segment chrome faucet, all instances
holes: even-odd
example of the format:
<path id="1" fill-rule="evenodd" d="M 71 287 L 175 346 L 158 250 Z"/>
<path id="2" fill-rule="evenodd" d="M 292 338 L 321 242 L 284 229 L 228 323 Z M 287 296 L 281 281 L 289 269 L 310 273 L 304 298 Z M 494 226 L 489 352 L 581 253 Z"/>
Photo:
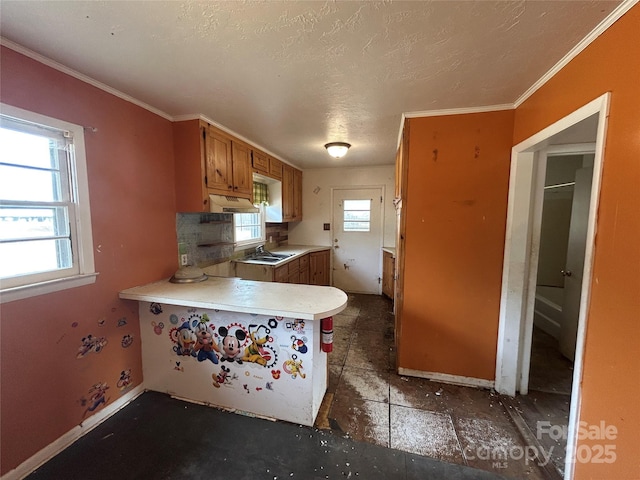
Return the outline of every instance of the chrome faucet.
<path id="1" fill-rule="evenodd" d="M 259 255 L 265 254 L 264 244 L 262 245 L 260 245 L 255 248 L 255 252 L 258 256 Z"/>

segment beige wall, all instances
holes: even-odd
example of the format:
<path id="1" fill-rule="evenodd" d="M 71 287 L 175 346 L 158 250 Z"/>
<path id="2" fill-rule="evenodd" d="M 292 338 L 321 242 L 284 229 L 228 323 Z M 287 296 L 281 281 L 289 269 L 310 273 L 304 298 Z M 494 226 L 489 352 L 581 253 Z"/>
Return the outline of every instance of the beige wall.
<path id="1" fill-rule="evenodd" d="M 393 205 L 395 169 L 393 165 L 374 167 L 310 169 L 303 172 L 303 221 L 289 224 L 289 244 L 332 246 L 332 236 L 331 231 L 323 231 L 323 223 L 332 223 L 331 187 L 384 186 L 384 209 L 383 246 L 395 247 L 395 225 L 396 219 Z"/>

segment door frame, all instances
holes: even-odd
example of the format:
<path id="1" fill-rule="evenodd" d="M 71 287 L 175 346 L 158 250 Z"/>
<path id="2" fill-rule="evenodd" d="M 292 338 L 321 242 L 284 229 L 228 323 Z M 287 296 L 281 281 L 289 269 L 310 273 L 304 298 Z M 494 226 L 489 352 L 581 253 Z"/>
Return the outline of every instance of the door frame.
<path id="1" fill-rule="evenodd" d="M 591 282 L 599 197 L 610 96 L 607 92 L 527 139 L 512 148 L 502 282 L 496 363 L 495 389 L 500 393 L 513 396 L 520 390 L 525 363 L 529 364 L 535 289 L 539 237 L 546 157 L 542 158 L 541 152 L 547 147 L 551 137 L 595 114 L 599 114 L 597 130 L 592 187 L 591 192 L 583 278 L 572 388 L 565 466 L 565 479 L 573 478 L 573 461 L 577 446 L 577 437 L 586 326 Z M 528 377 L 524 386 L 526 391 L 528 383 Z"/>
<path id="2" fill-rule="evenodd" d="M 532 204 L 531 229 L 531 243 L 528 284 L 525 301 L 526 306 L 523 310 L 524 318 L 522 342 L 520 358 L 521 364 L 517 379 L 517 391 L 523 395 L 528 394 L 528 388 L 530 373 L 530 363 L 534 320 L 535 298 L 537 286 L 537 278 L 542 219 L 544 203 L 544 186 L 548 157 L 587 154 L 595 154 L 596 142 L 574 144 L 550 145 L 537 150 L 537 160 L 533 166 L 535 181 Z"/>
<path id="3" fill-rule="evenodd" d="M 379 184 L 377 185 L 338 186 L 331 187 L 331 223 L 332 227 L 331 234 L 331 249 L 332 253 L 331 264 L 331 272 L 332 286 L 333 284 L 334 245 L 335 231 L 339 222 L 337 222 L 334 213 L 334 208 L 335 194 L 337 191 L 352 190 L 357 190 L 376 189 L 380 190 L 380 194 L 382 199 L 380 206 L 380 226 L 379 246 L 378 269 L 379 277 L 381 280 L 382 274 L 382 250 L 384 239 L 385 213 L 384 203 L 386 190 L 384 184 Z M 382 284 L 380 280 L 378 284 L 377 292 L 378 296 L 382 294 Z"/>

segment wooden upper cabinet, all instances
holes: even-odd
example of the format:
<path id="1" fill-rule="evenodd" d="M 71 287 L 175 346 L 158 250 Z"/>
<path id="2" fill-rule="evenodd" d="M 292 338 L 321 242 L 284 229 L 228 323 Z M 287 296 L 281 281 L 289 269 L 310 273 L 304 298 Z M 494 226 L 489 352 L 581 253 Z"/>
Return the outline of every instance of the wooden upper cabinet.
<path id="1" fill-rule="evenodd" d="M 268 156 L 262 152 L 258 150 L 252 150 L 252 163 L 253 169 L 260 173 L 269 174 L 270 160 Z"/>
<path id="2" fill-rule="evenodd" d="M 294 208 L 294 221 L 302 221 L 302 171 L 295 169 L 294 170 L 293 198 Z"/>
<path id="3" fill-rule="evenodd" d="M 174 151 L 176 165 L 175 170 L 175 180 L 176 208 L 177 212 L 197 212 L 208 211 L 208 193 L 204 182 L 205 160 L 204 152 L 205 148 L 204 128 L 198 119 L 173 123 Z"/>
<path id="4" fill-rule="evenodd" d="M 278 179 L 282 179 L 283 175 L 283 164 L 280 160 L 270 157 L 269 158 L 269 176 Z"/>
<path id="5" fill-rule="evenodd" d="M 282 194 L 283 222 L 287 222 L 294 221 L 294 168 L 287 164 L 283 164 Z"/>
<path id="6" fill-rule="evenodd" d="M 234 140 L 209 126 L 204 128 L 204 158 L 205 170 L 204 175 L 206 187 L 210 193 L 247 198 L 251 199 L 253 190 L 250 148 L 245 144 Z"/>
<path id="7" fill-rule="evenodd" d="M 233 196 L 247 198 L 251 199 L 253 194 L 253 181 L 251 165 L 251 151 L 247 145 L 232 141 L 232 184 Z"/>
<path id="8" fill-rule="evenodd" d="M 208 189 L 224 195 L 231 195 L 233 191 L 233 177 L 232 144 L 231 139 L 215 132 L 210 128 L 206 128 L 204 136 L 205 142 L 205 183 Z"/>
<path id="9" fill-rule="evenodd" d="M 282 192 L 283 218 L 283 222 L 302 221 L 302 172 L 286 164 L 283 164 Z"/>
<path id="10" fill-rule="evenodd" d="M 408 163 L 407 159 L 408 155 L 409 124 L 406 118 L 405 120 L 400 145 L 399 145 L 396 156 L 395 173 L 395 199 L 398 200 L 403 199 L 406 191 L 405 187 L 408 175 Z"/>

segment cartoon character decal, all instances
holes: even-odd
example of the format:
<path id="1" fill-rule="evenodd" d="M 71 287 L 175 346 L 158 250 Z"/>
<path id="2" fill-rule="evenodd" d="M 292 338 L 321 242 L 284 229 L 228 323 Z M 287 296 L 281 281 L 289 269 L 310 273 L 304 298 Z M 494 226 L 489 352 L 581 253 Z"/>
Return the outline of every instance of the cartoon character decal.
<path id="1" fill-rule="evenodd" d="M 295 379 L 299 375 L 302 379 L 306 378 L 306 374 L 302 372 L 303 367 L 302 366 L 302 360 L 297 361 L 297 355 L 293 354 L 289 360 L 284 361 L 283 366 L 283 370 L 293 378 Z"/>
<path id="2" fill-rule="evenodd" d="M 203 318 L 203 321 L 196 328 L 196 342 L 193 350 L 197 353 L 197 361 L 202 362 L 208 359 L 215 364 L 218 364 L 218 358 L 216 352 L 221 351 L 216 343 L 215 343 L 212 330 Z"/>
<path id="3" fill-rule="evenodd" d="M 291 338 L 292 344 L 291 348 L 296 351 L 302 354 L 303 354 L 307 353 L 308 349 L 307 344 L 306 346 L 307 338 L 305 337 L 297 338 L 294 334 Z"/>
<path id="4" fill-rule="evenodd" d="M 230 368 L 222 365 L 219 374 L 212 374 L 213 384 L 217 389 L 222 385 L 232 385 L 232 381 L 238 379 L 238 377 L 235 373 L 233 374 L 230 373 Z"/>
<path id="5" fill-rule="evenodd" d="M 121 341 L 121 344 L 122 348 L 127 348 L 131 346 L 133 342 L 133 336 L 129 334 L 125 334 L 127 335 L 124 335 Z"/>
<path id="6" fill-rule="evenodd" d="M 272 339 L 269 337 L 270 329 L 263 325 L 257 325 L 253 324 L 248 327 L 250 343 L 245 349 L 242 360 L 247 362 L 256 363 L 262 366 L 267 367 L 274 365 L 277 360 L 277 356 L 273 348 L 266 345 Z"/>
<path id="7" fill-rule="evenodd" d="M 120 377 L 117 383 L 117 387 L 121 390 L 124 390 L 130 386 L 132 381 L 131 376 L 131 369 L 126 369 L 128 370 L 123 370 L 120 375 Z"/>
<path id="8" fill-rule="evenodd" d="M 191 329 L 189 322 L 184 322 L 180 327 L 171 329 L 170 334 L 171 340 L 176 344 L 173 348 L 174 352 L 179 356 L 195 356 L 196 354 L 194 350 L 196 340 L 194 332 Z"/>
<path id="9" fill-rule="evenodd" d="M 161 305 L 158 303 L 151 303 L 150 306 L 150 311 L 152 314 L 157 315 L 161 314 L 163 310 Z"/>
<path id="10" fill-rule="evenodd" d="M 222 326 L 218 328 L 218 333 L 221 338 L 219 349 L 221 353 L 221 361 L 228 361 L 232 362 L 235 361 L 242 365 L 243 345 L 247 337 L 246 333 L 243 329 L 237 328 L 232 334 L 226 327 Z"/>
<path id="11" fill-rule="evenodd" d="M 82 418 L 84 419 L 90 412 L 94 412 L 100 405 L 105 404 L 110 399 L 106 397 L 106 392 L 110 387 L 104 382 L 100 382 L 93 385 L 88 391 L 89 399 L 82 397 L 80 401 L 81 406 L 87 406 L 83 414 Z"/>
<path id="12" fill-rule="evenodd" d="M 95 337 L 90 334 L 80 340 L 82 343 L 78 350 L 76 357 L 78 359 L 82 358 L 86 355 L 91 352 L 99 353 L 108 343 L 106 337 Z"/>

